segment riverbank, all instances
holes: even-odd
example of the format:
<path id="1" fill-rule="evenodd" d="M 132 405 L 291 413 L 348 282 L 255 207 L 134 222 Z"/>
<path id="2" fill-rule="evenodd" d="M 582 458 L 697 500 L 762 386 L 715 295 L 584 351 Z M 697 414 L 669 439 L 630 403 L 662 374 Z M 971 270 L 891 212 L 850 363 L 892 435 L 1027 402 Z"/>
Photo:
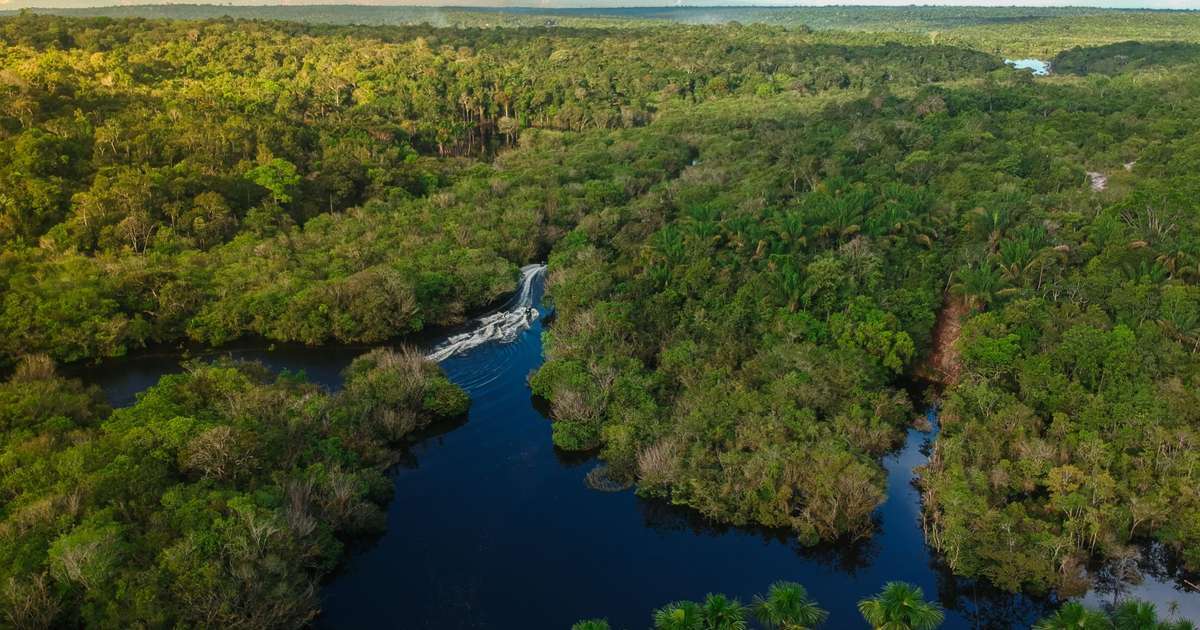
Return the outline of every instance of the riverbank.
<path id="1" fill-rule="evenodd" d="M 939 428 L 936 410 L 930 406 L 923 416 L 931 431 L 908 428 L 903 445 L 881 460 L 888 478 L 888 496 L 875 513 L 876 535 L 856 544 L 799 545 L 790 531 L 724 525 L 707 520 L 692 510 L 639 498 L 633 491 L 601 492 L 587 488 L 587 478 L 598 462 L 593 455 L 559 452 L 550 441 L 550 422 L 528 388 L 526 376 L 542 364 L 541 334 L 549 311 L 541 304 L 541 279 L 530 287 L 531 306 L 539 313 L 511 342 L 483 344 L 441 363 L 448 377 L 472 396 L 470 415 L 447 426 L 433 426 L 405 451 L 390 474 L 395 494 L 388 508 L 386 532 L 380 537 L 354 542 L 351 555 L 323 588 L 320 627 L 399 626 L 414 628 L 528 628 L 530 611 L 538 611 L 538 626 L 567 627 L 577 619 L 605 615 L 617 627 L 644 627 L 646 611 L 666 601 L 702 598 L 707 592 L 724 592 L 747 601 L 760 586 L 782 579 L 801 582 L 831 615 L 830 628 L 858 624 L 857 600 L 876 592 L 888 580 L 904 580 L 920 586 L 947 609 L 946 628 L 1025 628 L 1054 608 L 1054 601 L 1000 591 L 982 582 L 955 578 L 924 541 L 920 490 L 914 486 L 914 470 L 927 463 Z M 341 371 L 360 348 L 275 348 L 239 352 L 236 357 L 263 361 L 274 370 L 299 372 L 330 389 L 341 388 Z M 130 396 L 135 380 L 157 378 L 144 368 L 139 370 L 109 369 L 106 393 Z M 910 393 L 919 407 L 927 404 L 925 393 L 915 385 Z"/>

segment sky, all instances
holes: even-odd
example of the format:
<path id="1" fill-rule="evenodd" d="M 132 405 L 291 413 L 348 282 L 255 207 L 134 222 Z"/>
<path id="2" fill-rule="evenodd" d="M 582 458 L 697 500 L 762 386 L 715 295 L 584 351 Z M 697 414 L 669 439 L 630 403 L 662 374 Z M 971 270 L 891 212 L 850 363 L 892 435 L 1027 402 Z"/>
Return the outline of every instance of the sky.
<path id="1" fill-rule="evenodd" d="M 664 6 L 676 4 L 676 0 L 341 0 L 102 0 L 0 0 L 0 10 L 34 7 L 59 8 L 89 7 L 144 4 L 286 5 L 345 4 L 410 6 L 537 6 L 563 8 L 609 6 Z M 1081 6 L 1115 8 L 1200 9 L 1200 0 L 850 0 L 843 2 L 832 0 L 682 0 L 684 6 L 817 6 L 835 4 L 883 6 L 926 5 L 982 6 Z"/>

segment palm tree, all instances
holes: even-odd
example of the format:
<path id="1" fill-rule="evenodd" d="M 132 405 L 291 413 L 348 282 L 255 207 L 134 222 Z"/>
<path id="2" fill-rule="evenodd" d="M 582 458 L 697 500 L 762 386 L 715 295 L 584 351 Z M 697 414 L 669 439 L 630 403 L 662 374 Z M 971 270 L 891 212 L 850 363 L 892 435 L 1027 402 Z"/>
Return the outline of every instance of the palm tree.
<path id="1" fill-rule="evenodd" d="M 815 601 L 810 598 L 805 588 L 798 583 L 781 581 L 771 585 L 766 598 L 755 596 L 754 613 L 758 620 L 768 628 L 779 628 L 785 630 L 806 630 L 822 623 L 828 615 L 827 611 L 820 608 Z"/>
<path id="2" fill-rule="evenodd" d="M 1078 602 L 1068 602 L 1052 615 L 1037 622 L 1034 626 L 1034 630 L 1108 630 L 1113 626 L 1104 614 L 1088 609 Z"/>
<path id="3" fill-rule="evenodd" d="M 1025 267 L 1025 272 L 1030 273 L 1034 268 L 1038 270 L 1036 287 L 1040 292 L 1048 269 L 1054 278 L 1061 276 L 1063 269 L 1070 260 L 1070 249 L 1068 245 L 1063 244 L 1044 248 L 1037 252 L 1034 257 Z M 1052 277 L 1051 282 L 1055 282 Z"/>
<path id="4" fill-rule="evenodd" d="M 606 619 L 591 619 L 580 621 L 572 625 L 571 630 L 610 630 L 610 626 Z"/>
<path id="5" fill-rule="evenodd" d="M 882 591 L 874 597 L 861 600 L 858 605 L 859 610 L 866 621 L 878 630 L 932 630 L 940 626 L 945 616 L 939 604 L 925 602 L 922 589 L 906 582 L 888 582 Z"/>
<path id="6" fill-rule="evenodd" d="M 1010 221 L 1010 212 L 1005 208 L 997 208 L 989 212 L 983 208 L 976 208 L 974 222 L 970 227 L 973 232 L 979 235 L 986 235 L 988 239 L 988 247 L 990 251 L 994 251 L 997 244 Z"/>
<path id="7" fill-rule="evenodd" d="M 746 610 L 738 600 L 729 598 L 722 594 L 709 594 L 706 598 L 701 610 L 701 614 L 703 621 L 704 630 L 743 630 L 747 629 Z"/>
<path id="8" fill-rule="evenodd" d="M 671 603 L 655 611 L 654 616 L 654 630 L 700 630 L 704 627 L 700 605 L 691 601 L 681 601 Z"/>
<path id="9" fill-rule="evenodd" d="M 1018 238 L 1002 240 L 999 244 L 1001 276 L 1004 280 L 1010 282 L 1016 282 L 1022 278 L 1028 264 L 1034 258 L 1034 248 L 1028 240 Z"/>
<path id="10" fill-rule="evenodd" d="M 1195 630 L 1195 626 L 1190 621 L 1182 620 L 1171 621 L 1160 620 L 1155 605 L 1151 603 L 1137 600 L 1130 600 L 1118 606 L 1112 615 L 1112 626 L 1117 630 Z"/>
<path id="11" fill-rule="evenodd" d="M 803 297 L 805 286 L 804 276 L 800 270 L 790 261 L 786 261 L 780 270 L 779 282 L 779 286 L 783 291 L 788 301 L 788 309 L 792 312 L 796 311 Z"/>
<path id="12" fill-rule="evenodd" d="M 957 273 L 958 282 L 951 286 L 952 293 L 962 298 L 965 304 L 974 309 L 984 308 L 991 304 L 1004 290 L 1002 289 L 1003 281 L 1001 274 L 994 269 L 990 261 L 986 261 L 976 266 L 970 266 L 960 269 Z"/>
<path id="13" fill-rule="evenodd" d="M 1151 603 L 1135 600 L 1130 600 L 1120 605 L 1113 613 L 1113 622 L 1117 629 L 1152 629 L 1160 626 L 1155 606 Z"/>
<path id="14" fill-rule="evenodd" d="M 778 220 L 777 231 L 782 241 L 790 244 L 803 245 L 807 243 L 805 236 L 807 226 L 805 220 L 804 215 L 796 211 L 786 211 Z"/>

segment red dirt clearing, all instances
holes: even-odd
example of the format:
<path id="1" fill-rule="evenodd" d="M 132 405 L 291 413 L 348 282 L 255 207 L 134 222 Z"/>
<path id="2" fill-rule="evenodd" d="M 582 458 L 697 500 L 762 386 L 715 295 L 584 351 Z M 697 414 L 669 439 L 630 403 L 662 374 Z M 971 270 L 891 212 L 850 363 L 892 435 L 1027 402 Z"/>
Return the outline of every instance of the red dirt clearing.
<path id="1" fill-rule="evenodd" d="M 957 382 L 961 373 L 961 362 L 957 345 L 961 331 L 962 319 L 970 309 L 960 299 L 947 295 L 937 317 L 934 328 L 932 350 L 923 369 L 927 378 L 939 383 L 947 385 Z"/>

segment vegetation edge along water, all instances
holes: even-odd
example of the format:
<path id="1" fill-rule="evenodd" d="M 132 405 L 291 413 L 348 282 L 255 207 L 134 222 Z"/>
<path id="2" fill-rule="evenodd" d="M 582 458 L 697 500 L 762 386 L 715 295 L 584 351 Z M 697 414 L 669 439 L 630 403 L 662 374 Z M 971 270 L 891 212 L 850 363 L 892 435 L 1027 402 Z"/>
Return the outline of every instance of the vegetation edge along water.
<path id="1" fill-rule="evenodd" d="M 261 529 L 238 495 L 279 520 L 286 486 L 272 471 L 310 465 L 355 470 L 379 454 L 353 430 L 310 443 L 285 432 L 274 442 L 259 406 L 212 407 L 211 394 L 109 417 L 86 392 L 57 381 L 43 354 L 68 363 L 121 355 L 150 343 L 223 344 L 246 335 L 317 345 L 338 341 L 369 344 L 432 325 L 453 324 L 510 290 L 517 267 L 550 252 L 549 290 L 559 315 L 532 386 L 551 403 L 554 444 L 569 451 L 599 449 L 613 479 L 724 522 L 789 527 L 805 544 L 869 537 L 886 486 L 878 458 L 897 443 L 914 412 L 898 382 L 931 349 L 936 312 L 947 298 L 964 311 L 956 380 L 945 393 L 945 432 L 922 481 L 931 541 L 955 572 L 1016 591 L 1081 593 L 1098 573 L 1133 567 L 1137 543 L 1154 539 L 1194 572 L 1200 559 L 1200 504 L 1195 491 L 1200 292 L 1196 224 L 1197 31 L 1193 14 L 1096 14 L 1064 40 L 1042 31 L 1055 17 L 941 34 L 822 31 L 764 25 L 590 24 L 493 29 L 51 17 L 25 13 L 0 20 L 0 243 L 0 360 L 14 372 L 5 403 L 2 568 L 9 602 L 34 599 L 51 622 L 121 626 L 173 614 L 291 626 L 306 620 L 305 604 L 261 618 L 270 599 L 192 599 L 233 562 L 218 536 Z M 993 42 L 1019 35 L 1054 53 L 1055 76 L 1037 79 L 1004 67 Z M 301 594 L 338 554 L 334 526 L 302 569 L 259 568 Z M 189 465 L 189 446 L 203 434 L 223 456 L 256 463 L 244 478 Z M 220 379 L 252 399 L 291 400 L 291 383 L 228 369 Z M 302 391 L 277 424 L 332 422 L 338 403 Z M 332 476 L 341 492 L 375 504 L 377 479 Z M 1167 34 L 1146 43 L 1113 38 L 1149 29 Z M 382 414 L 407 427 L 415 410 L 401 406 Z"/>

